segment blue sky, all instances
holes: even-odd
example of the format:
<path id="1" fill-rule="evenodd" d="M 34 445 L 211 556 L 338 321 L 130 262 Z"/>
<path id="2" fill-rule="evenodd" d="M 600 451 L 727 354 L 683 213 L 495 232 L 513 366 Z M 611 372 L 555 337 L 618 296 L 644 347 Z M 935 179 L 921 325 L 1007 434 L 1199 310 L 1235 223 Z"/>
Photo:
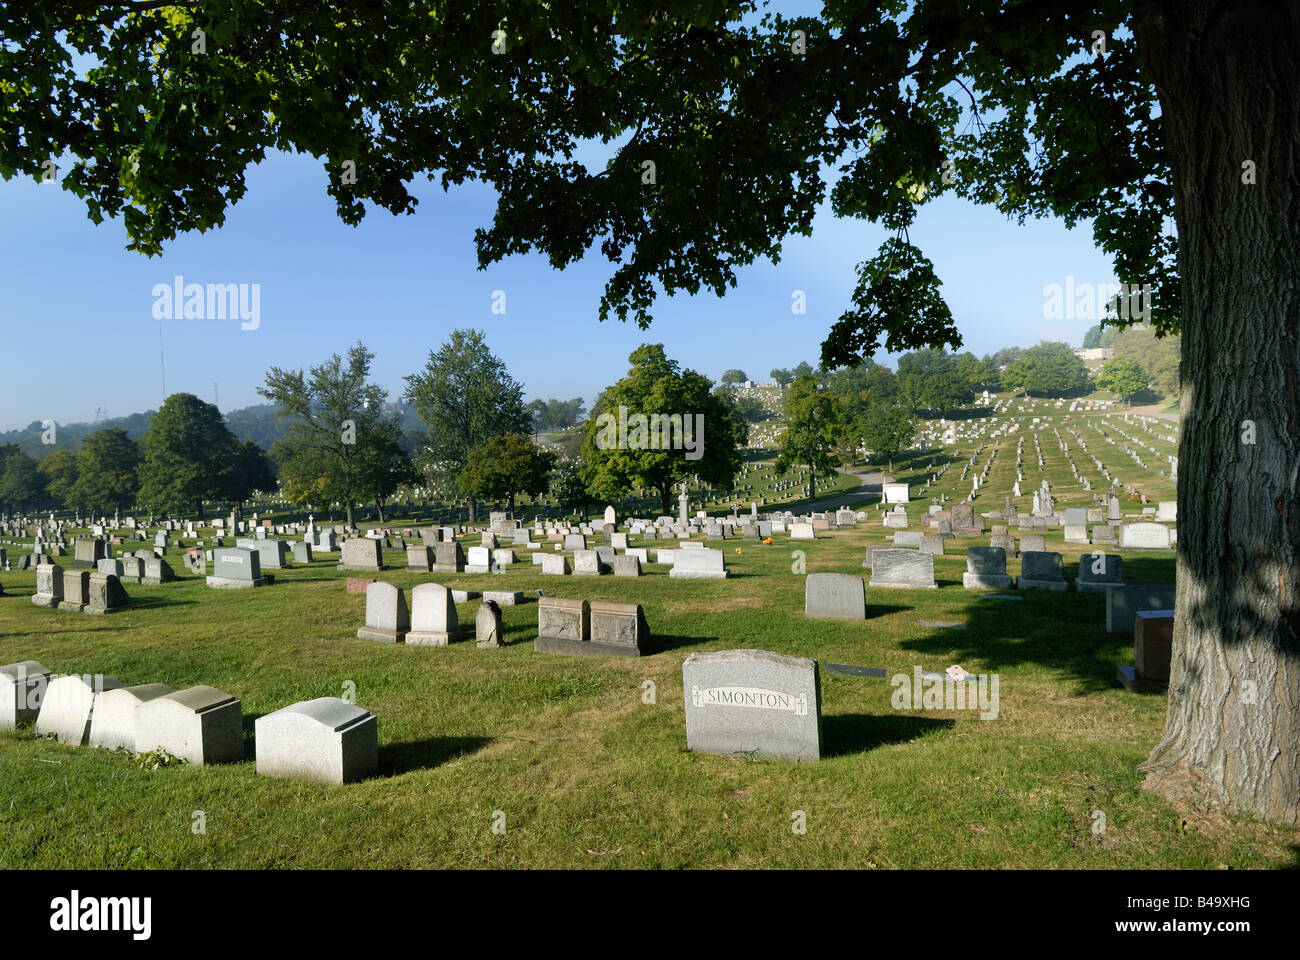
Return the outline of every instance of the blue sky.
<path id="1" fill-rule="evenodd" d="M 120 220 L 93 225 L 78 200 L 58 186 L 19 181 L 0 182 L 0 383 L 4 384 L 0 430 L 50 418 L 61 423 L 92 420 L 97 403 L 112 417 L 158 407 L 162 396 L 159 321 L 153 318 L 153 287 L 182 274 L 187 282 L 261 284 L 261 325 L 245 332 L 236 321 L 168 320 L 161 322 L 167 393 L 186 391 L 211 401 L 216 393 L 223 411 L 262 401 L 255 392 L 269 367 L 305 368 L 361 340 L 376 354 L 372 377 L 397 397 L 408 375 L 459 326 L 484 329 L 491 347 L 525 386 L 527 398 L 594 396 L 627 371 L 627 355 L 641 342 L 662 342 L 676 360 L 713 378 L 735 366 L 762 380 L 773 367 L 817 362 L 821 340 L 852 294 L 855 264 L 874 255 L 884 233 L 871 224 L 819 215 L 812 237 L 789 240 L 781 264 L 757 263 L 740 273 L 740 285 L 721 300 L 708 293 L 659 300 L 651 329 L 596 319 L 601 290 L 611 268 L 597 254 L 560 273 L 535 253 L 477 271 L 472 239 L 474 228 L 490 222 L 494 204 L 491 189 L 473 184 L 444 193 L 431 183 L 418 184 L 421 203 L 412 217 L 372 211 L 357 229 L 338 221 L 316 158 L 277 154 L 249 172 L 249 191 L 219 230 L 180 237 L 158 259 L 127 252 Z M 945 197 L 924 207 L 910 236 L 933 261 L 967 348 L 980 355 L 1008 346 L 1061 338 L 1077 345 L 1092 320 L 1043 320 L 1043 287 L 1071 276 L 1096 284 L 1114 279 L 1110 263 L 1095 249 L 1087 226 L 1070 231 L 1054 220 L 1018 226 L 991 210 Z M 791 293 L 806 291 L 807 315 L 791 314 Z M 506 315 L 492 314 L 492 291 L 506 291 Z"/>

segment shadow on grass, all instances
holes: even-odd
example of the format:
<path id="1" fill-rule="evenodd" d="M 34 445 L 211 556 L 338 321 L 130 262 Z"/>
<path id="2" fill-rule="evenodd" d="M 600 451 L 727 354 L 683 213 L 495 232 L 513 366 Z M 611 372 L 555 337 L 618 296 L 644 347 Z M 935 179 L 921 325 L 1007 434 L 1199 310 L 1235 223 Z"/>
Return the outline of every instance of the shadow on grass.
<path id="1" fill-rule="evenodd" d="M 648 645 L 650 654 L 666 652 L 684 647 L 715 643 L 719 641 L 719 637 L 700 637 L 696 636 L 690 637 L 675 635 L 668 635 L 652 633 Z"/>
<path id="2" fill-rule="evenodd" d="M 190 605 L 196 605 L 198 601 L 187 599 L 174 599 L 156 596 L 132 596 L 126 609 L 146 609 Z"/>
<path id="3" fill-rule="evenodd" d="M 824 756 L 831 757 L 864 752 L 889 744 L 907 742 L 941 729 L 951 729 L 955 724 L 955 720 L 898 714 L 871 715 L 861 714 L 823 715 L 822 724 Z"/>
<path id="4" fill-rule="evenodd" d="M 1036 664 L 1058 670 L 1077 683 L 1076 696 L 1111 689 L 1117 664 L 1131 658 L 1132 638 L 1105 633 L 1105 596 L 1100 593 L 1057 593 L 1026 591 L 1019 602 L 983 598 L 967 607 L 966 630 L 938 630 L 920 639 L 901 642 L 900 648 L 943 658 L 954 657 L 956 662 L 979 661 L 987 665 L 987 671 L 1004 673 L 1025 664 Z"/>
<path id="5" fill-rule="evenodd" d="M 421 769 L 435 768 L 459 756 L 470 754 L 482 749 L 492 742 L 490 737 L 434 737 L 421 740 L 394 743 L 379 747 L 378 776 L 390 776 Z"/>

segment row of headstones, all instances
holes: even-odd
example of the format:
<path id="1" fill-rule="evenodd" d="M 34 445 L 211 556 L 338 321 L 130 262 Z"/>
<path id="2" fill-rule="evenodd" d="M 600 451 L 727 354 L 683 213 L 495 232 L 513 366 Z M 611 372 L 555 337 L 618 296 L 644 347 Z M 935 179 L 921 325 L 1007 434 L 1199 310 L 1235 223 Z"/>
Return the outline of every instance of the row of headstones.
<path id="1" fill-rule="evenodd" d="M 871 546 L 862 565 L 872 570 L 869 587 L 932 589 L 937 587 L 934 577 L 934 554 L 919 550 Z M 861 577 L 848 574 L 809 574 L 806 586 L 806 615 L 853 619 L 865 619 L 865 605 Z M 1006 589 L 1012 586 L 1012 579 L 1006 572 L 1006 552 L 1000 547 L 970 547 L 967 551 L 967 568 L 963 576 L 963 587 L 974 590 Z M 1021 573 L 1015 584 L 1021 589 L 1066 590 L 1068 585 L 1064 578 L 1060 553 L 1031 551 L 1022 554 Z M 1082 555 L 1075 587 L 1082 591 L 1123 584 L 1122 557 L 1100 553 Z M 824 610 L 850 612 L 849 616 L 819 612 Z"/>
<path id="2" fill-rule="evenodd" d="M 537 651 L 608 657 L 640 656 L 648 650 L 649 633 L 641 605 L 542 597 L 538 600 L 538 637 L 534 645 Z M 366 586 L 366 624 L 357 631 L 360 639 L 428 646 L 445 646 L 463 639 L 452 591 L 438 583 L 423 583 L 412 589 L 409 613 L 403 589 L 379 580 Z M 515 591 L 485 591 L 475 619 L 476 646 L 483 648 L 503 647 L 500 606 L 522 604 L 523 593 Z"/>
<path id="3" fill-rule="evenodd" d="M 65 571 L 58 565 L 50 562 L 39 564 L 36 569 L 36 591 L 32 598 L 32 604 L 48 608 L 93 614 L 103 614 L 120 610 L 127 606 L 129 598 L 119 578 L 114 574 L 96 571 L 80 570 Z"/>
<path id="4" fill-rule="evenodd" d="M 37 661 L 28 661 L 0 666 L 0 728 L 8 729 L 33 721 L 37 735 L 53 736 L 63 743 L 127 750 L 142 754 L 160 750 L 196 765 L 237 762 L 244 758 L 241 701 L 217 688 L 200 685 L 177 691 L 162 683 L 127 686 L 111 676 L 55 675 Z M 351 782 L 373 776 L 378 766 L 377 717 L 342 699 L 326 697 L 296 703 L 255 720 L 256 769 L 258 774 L 327 783 Z"/>

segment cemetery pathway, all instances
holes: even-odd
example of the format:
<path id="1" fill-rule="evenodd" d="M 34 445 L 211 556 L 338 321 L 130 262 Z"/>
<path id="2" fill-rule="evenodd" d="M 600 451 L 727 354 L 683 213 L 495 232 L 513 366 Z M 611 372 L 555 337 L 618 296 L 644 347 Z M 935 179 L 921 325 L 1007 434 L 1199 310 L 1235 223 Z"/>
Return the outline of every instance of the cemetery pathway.
<path id="1" fill-rule="evenodd" d="M 799 512 L 824 511 L 856 502 L 868 496 L 880 496 L 884 475 L 879 471 L 846 471 L 859 481 L 859 486 L 841 491 L 830 497 L 823 497 L 811 502 L 799 501 Z M 757 466 L 770 466 L 773 461 L 756 461 Z M 773 505 L 773 509 L 782 509 L 793 508 L 786 505 Z"/>

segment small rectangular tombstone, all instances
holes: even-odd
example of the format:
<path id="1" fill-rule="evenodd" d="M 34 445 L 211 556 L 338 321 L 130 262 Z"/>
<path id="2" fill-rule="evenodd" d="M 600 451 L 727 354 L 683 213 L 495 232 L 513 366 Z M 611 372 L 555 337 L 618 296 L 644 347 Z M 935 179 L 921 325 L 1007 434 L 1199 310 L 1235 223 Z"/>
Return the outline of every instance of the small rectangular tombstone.
<path id="1" fill-rule="evenodd" d="M 378 763 L 377 718 L 366 710 L 338 698 L 323 697 L 293 704 L 257 719 L 255 723 L 256 773 L 262 775 L 329 784 L 355 783 L 375 774 Z"/>
<path id="2" fill-rule="evenodd" d="M 211 686 L 200 685 L 160 696 L 139 705 L 136 712 L 137 735 L 135 753 L 147 753 L 159 748 L 192 764 L 199 765 L 240 761 L 243 756 L 242 714 L 240 700 Z"/>

